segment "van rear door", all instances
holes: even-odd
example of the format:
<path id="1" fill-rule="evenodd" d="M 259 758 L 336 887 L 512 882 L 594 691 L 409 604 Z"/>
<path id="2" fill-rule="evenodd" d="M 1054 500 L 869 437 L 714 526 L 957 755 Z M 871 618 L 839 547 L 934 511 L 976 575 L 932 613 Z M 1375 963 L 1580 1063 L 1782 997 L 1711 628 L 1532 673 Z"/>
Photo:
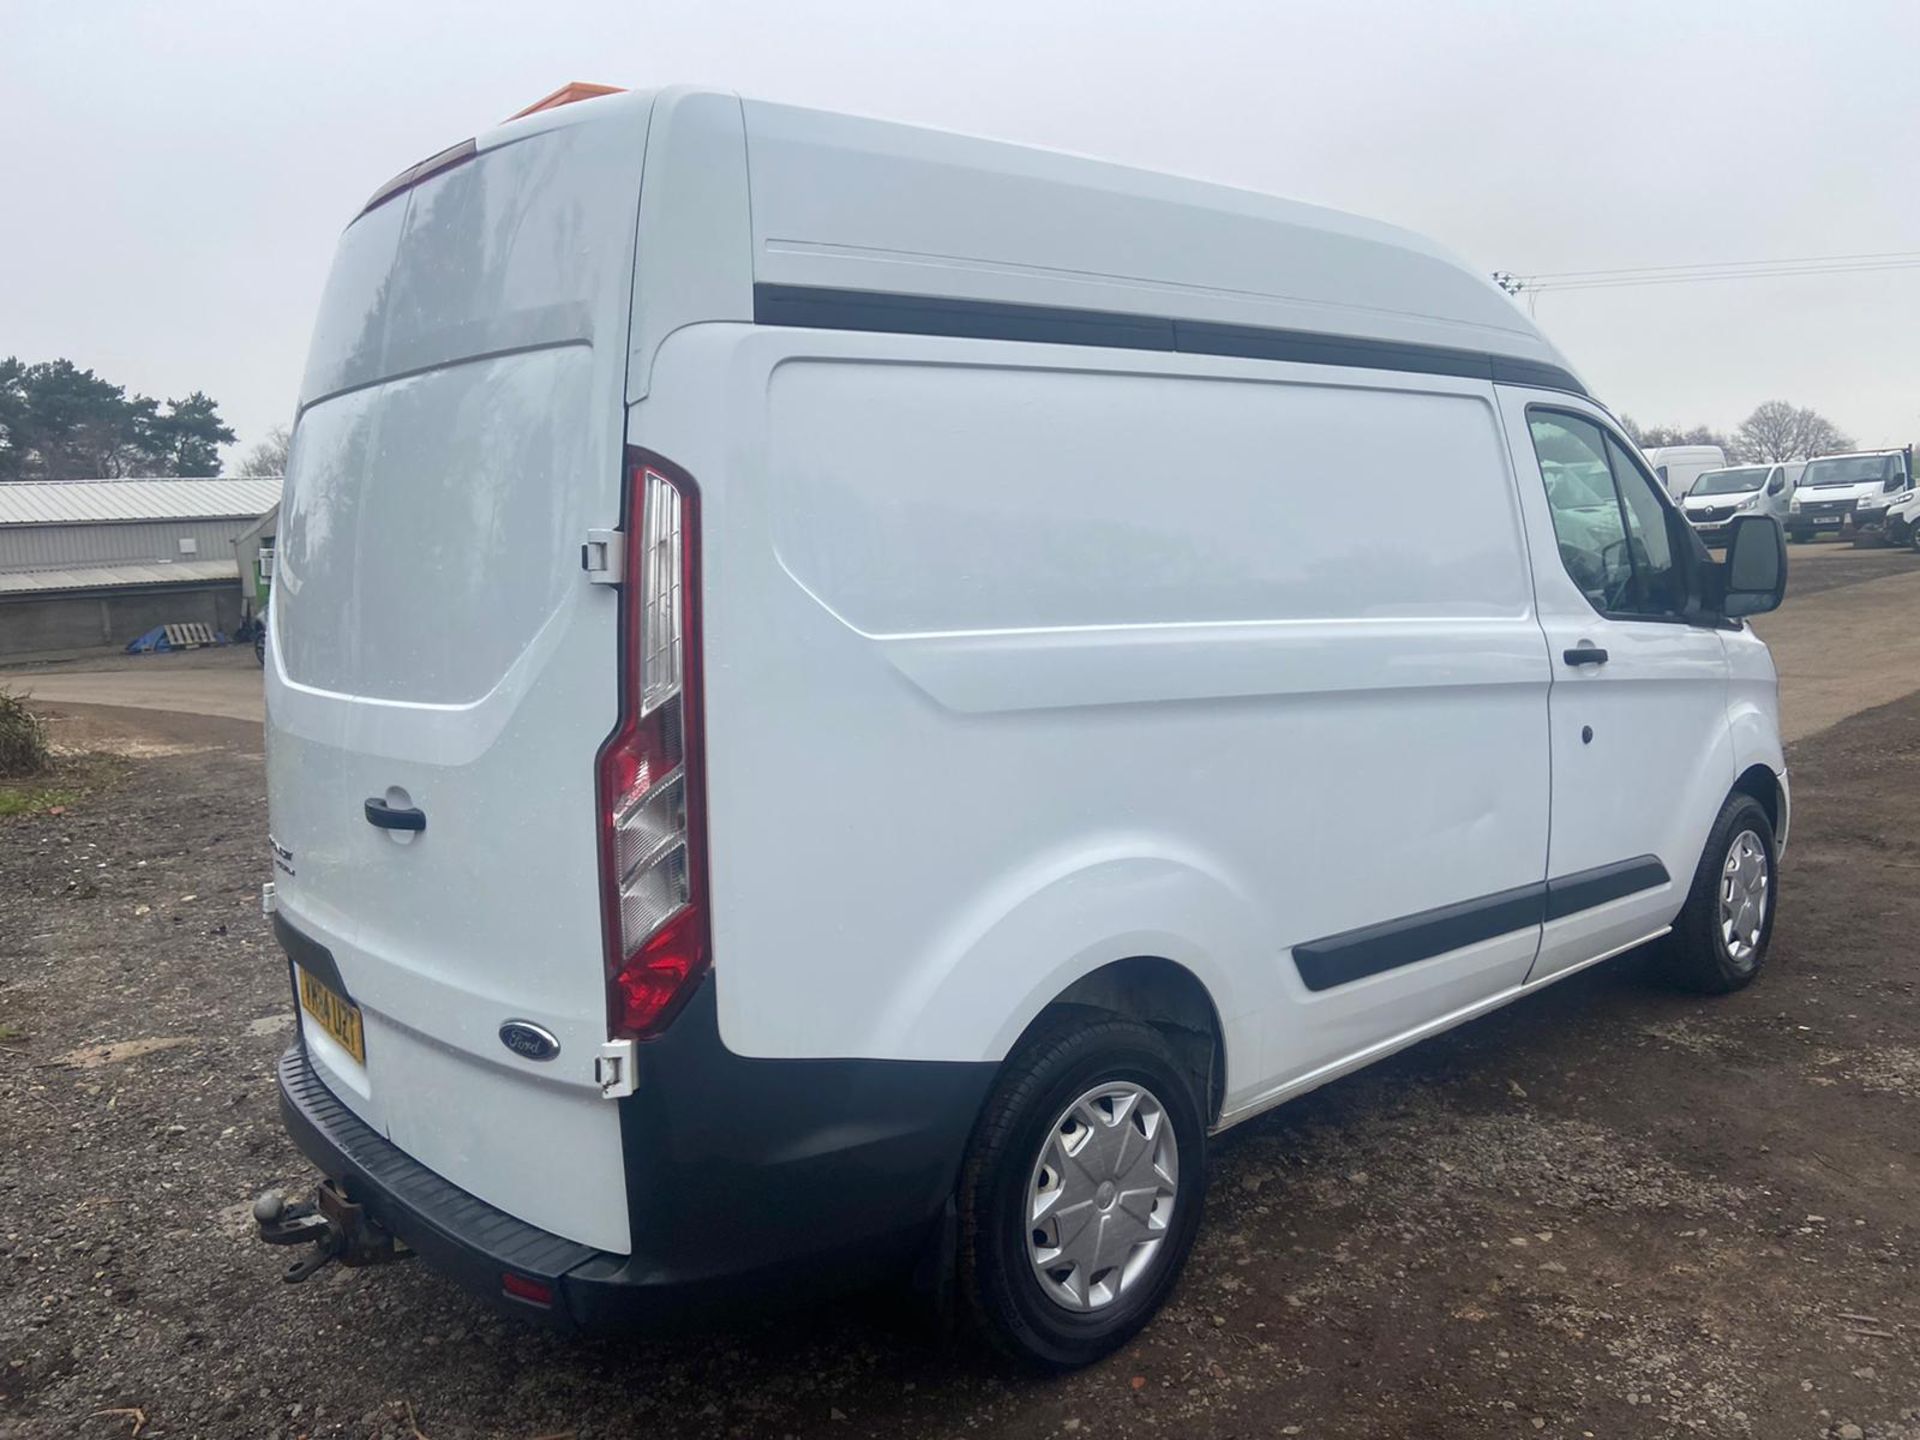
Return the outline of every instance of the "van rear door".
<path id="1" fill-rule="evenodd" d="M 594 1084 L 594 1060 L 608 1033 L 596 832 L 595 753 L 617 720 L 617 594 L 582 575 L 585 532 L 619 524 L 626 349 L 641 168 L 650 111 L 646 96 L 620 96 L 512 125 L 361 215 L 343 238 L 318 320 L 292 446 L 280 538 L 267 688 L 270 812 L 280 920 L 330 954 L 341 995 L 329 997 L 323 957 L 302 968 L 302 1032 L 316 1070 L 341 1100 L 396 1144 L 459 1187 L 540 1228 L 611 1252 L 629 1248 L 619 1120 Z"/>

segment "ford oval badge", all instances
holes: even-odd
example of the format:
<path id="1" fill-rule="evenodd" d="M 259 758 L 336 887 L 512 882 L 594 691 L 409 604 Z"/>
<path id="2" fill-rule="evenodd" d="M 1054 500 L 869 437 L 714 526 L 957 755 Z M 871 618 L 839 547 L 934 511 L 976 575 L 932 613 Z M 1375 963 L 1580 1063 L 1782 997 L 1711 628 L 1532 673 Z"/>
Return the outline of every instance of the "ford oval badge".
<path id="1" fill-rule="evenodd" d="M 543 1027 L 524 1020 L 511 1020 L 501 1025 L 498 1032 L 500 1040 L 509 1050 L 525 1059 L 536 1061 L 548 1061 L 557 1056 L 561 1047 L 556 1037 Z"/>

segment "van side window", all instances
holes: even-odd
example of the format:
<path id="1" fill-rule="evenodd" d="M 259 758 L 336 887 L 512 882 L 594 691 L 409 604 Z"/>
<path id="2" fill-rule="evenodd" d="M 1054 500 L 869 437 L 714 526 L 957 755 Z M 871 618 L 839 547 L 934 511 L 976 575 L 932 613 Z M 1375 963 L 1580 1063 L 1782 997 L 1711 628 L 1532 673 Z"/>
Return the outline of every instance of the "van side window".
<path id="1" fill-rule="evenodd" d="M 1528 420 L 1544 481 L 1560 553 L 1567 572 L 1599 612 L 1615 616 L 1671 616 L 1681 613 L 1680 590 L 1666 511 L 1654 489 L 1655 482 L 1633 462 L 1620 445 L 1589 420 L 1562 412 L 1532 411 Z"/>
<path id="2" fill-rule="evenodd" d="M 1681 580 L 1677 574 L 1667 511 L 1655 489 L 1655 482 L 1631 460 L 1625 449 L 1608 434 L 1606 445 L 1612 471 L 1626 515 L 1635 580 L 1631 601 L 1623 610 L 1634 615 L 1679 615 L 1684 607 Z"/>
<path id="3" fill-rule="evenodd" d="M 1786 477 L 1784 466 L 1776 466 L 1773 471 L 1766 488 L 1766 493 L 1771 496 L 1780 494 L 1785 487 Z"/>
<path id="4" fill-rule="evenodd" d="M 1542 473 L 1561 558 L 1569 575 L 1598 611 L 1619 611 L 1629 598 L 1634 579 L 1624 520 L 1607 461 L 1604 438 L 1596 424 L 1564 413 L 1530 411 L 1529 425 Z"/>

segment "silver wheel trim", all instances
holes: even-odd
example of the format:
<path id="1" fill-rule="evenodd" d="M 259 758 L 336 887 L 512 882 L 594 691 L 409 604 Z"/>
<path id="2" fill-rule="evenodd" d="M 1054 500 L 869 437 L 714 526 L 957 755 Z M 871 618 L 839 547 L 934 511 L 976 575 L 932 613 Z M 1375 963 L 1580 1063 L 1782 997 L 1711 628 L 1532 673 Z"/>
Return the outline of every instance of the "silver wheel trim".
<path id="1" fill-rule="evenodd" d="M 1042 1143 L 1024 1197 L 1027 1258 L 1046 1296 L 1064 1309 L 1085 1313 L 1105 1309 L 1154 1270 L 1167 1238 L 1179 1193 L 1178 1143 L 1170 1116 L 1154 1094 L 1133 1082 L 1112 1081 L 1090 1088 L 1057 1116 Z"/>
<path id="2" fill-rule="evenodd" d="M 1756 832 L 1744 830 L 1732 842 L 1723 863 L 1719 889 L 1718 920 L 1720 937 L 1727 956 L 1744 969 L 1753 963 L 1764 927 L 1770 898 L 1770 872 L 1765 849 Z"/>

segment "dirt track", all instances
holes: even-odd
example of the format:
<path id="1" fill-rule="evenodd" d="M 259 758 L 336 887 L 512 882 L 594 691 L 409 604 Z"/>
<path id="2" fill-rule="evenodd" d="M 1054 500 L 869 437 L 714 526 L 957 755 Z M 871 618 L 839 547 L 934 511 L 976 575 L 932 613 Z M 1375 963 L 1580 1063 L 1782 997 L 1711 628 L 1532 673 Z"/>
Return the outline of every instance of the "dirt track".
<path id="1" fill-rule="evenodd" d="M 27 693 L 44 704 L 148 710 L 249 721 L 257 725 L 265 721 L 261 670 L 249 646 L 237 647 L 140 656 L 106 655 L 64 664 L 0 672 L 0 684 Z"/>
<path id="2" fill-rule="evenodd" d="M 1831 585 L 1810 584 L 1776 618 L 1790 716 L 1815 713 L 1797 673 L 1805 654 L 1830 667 L 1818 695 L 1906 694 L 1793 747 L 1797 812 L 1770 972 L 1748 993 L 1709 1003 L 1665 990 L 1640 956 L 1607 965 L 1241 1128 L 1216 1148 L 1202 1243 L 1169 1311 L 1119 1357 L 1063 1381 L 1028 1380 L 913 1326 L 884 1298 L 682 1338 L 584 1344 L 550 1340 L 493 1317 L 425 1268 L 325 1273 L 298 1290 L 277 1283 L 281 1259 L 246 1238 L 245 1202 L 261 1188 L 305 1175 L 274 1114 L 268 1068 L 289 1033 L 285 973 L 257 910 L 264 822 L 255 725 L 127 711 L 73 711 L 59 731 L 80 746 L 136 743 L 125 777 L 59 815 L 0 824 L 0 1436 L 129 1435 L 140 1410 L 146 1436 L 544 1436 L 1410 1436 L 1822 1436 L 1920 1440 L 1920 984 L 1910 940 L 1920 922 L 1911 840 L 1920 778 L 1920 666 L 1852 643 L 1920 604 L 1920 571 L 1893 553 Z"/>

